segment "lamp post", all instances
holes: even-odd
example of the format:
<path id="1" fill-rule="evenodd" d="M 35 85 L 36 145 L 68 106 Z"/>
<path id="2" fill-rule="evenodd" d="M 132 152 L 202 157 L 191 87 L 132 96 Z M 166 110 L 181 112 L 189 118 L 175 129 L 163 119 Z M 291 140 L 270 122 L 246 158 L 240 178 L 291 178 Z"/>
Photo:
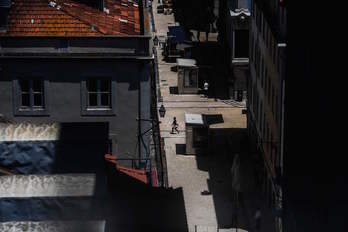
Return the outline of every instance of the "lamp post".
<path id="1" fill-rule="evenodd" d="M 163 118 L 165 116 L 166 110 L 164 106 L 163 105 L 162 103 L 161 106 L 159 109 L 159 113 L 161 118 Z"/>

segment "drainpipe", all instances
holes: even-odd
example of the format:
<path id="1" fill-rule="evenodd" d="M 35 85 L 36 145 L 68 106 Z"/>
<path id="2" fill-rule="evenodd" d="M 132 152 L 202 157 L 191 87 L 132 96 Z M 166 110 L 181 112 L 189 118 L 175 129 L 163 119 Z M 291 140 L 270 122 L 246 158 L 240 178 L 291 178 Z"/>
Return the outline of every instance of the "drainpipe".
<path id="1" fill-rule="evenodd" d="M 144 30 L 145 25 L 144 16 L 144 0 L 140 0 L 139 3 L 139 9 L 140 25 L 140 34 L 143 35 L 145 34 L 145 28 Z"/>
<path id="2" fill-rule="evenodd" d="M 284 153 L 284 123 L 285 109 L 284 111 L 285 105 L 285 94 L 286 74 L 285 70 L 286 66 L 286 58 L 285 54 L 286 44 L 278 44 L 278 47 L 283 49 L 280 50 L 281 58 L 283 61 L 281 64 L 281 107 L 280 128 L 280 147 L 281 151 L 280 156 L 280 172 L 281 178 L 283 175 L 283 163 L 284 157 L 283 159 Z M 282 200 L 281 201 L 281 210 L 283 210 L 283 193 L 282 191 L 283 183 L 281 183 L 281 189 L 280 187 L 281 192 L 279 193 Z M 280 228 L 281 232 L 282 230 L 283 224 L 282 217 L 280 217 Z"/>

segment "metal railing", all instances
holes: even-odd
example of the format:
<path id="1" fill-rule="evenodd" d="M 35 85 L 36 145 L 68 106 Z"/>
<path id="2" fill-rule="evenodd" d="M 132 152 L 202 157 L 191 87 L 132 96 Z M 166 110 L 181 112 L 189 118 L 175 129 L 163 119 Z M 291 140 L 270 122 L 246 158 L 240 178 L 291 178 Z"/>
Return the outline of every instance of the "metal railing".
<path id="1" fill-rule="evenodd" d="M 159 123 L 153 123 L 152 138 L 153 136 L 153 144 L 155 152 L 155 160 L 156 164 L 158 181 L 158 185 L 162 187 L 168 187 L 168 182 L 166 160 L 166 156 L 164 148 L 164 141 L 161 137 Z M 160 90 L 160 86 L 158 64 L 158 56 L 156 46 L 152 46 L 154 58 L 152 67 L 151 90 L 152 88 L 151 95 L 151 117 L 154 122 L 159 122 L 158 114 L 157 103 L 162 101 L 162 98 Z M 153 9 L 149 8 L 150 19 L 152 26 L 152 32 L 155 33 L 156 31 L 155 22 L 154 20 Z"/>
<path id="2" fill-rule="evenodd" d="M 159 121 L 157 104 L 161 99 L 161 95 L 159 85 L 158 67 L 157 60 L 157 52 L 155 47 L 154 49 L 154 55 L 155 59 L 154 60 L 152 69 L 151 88 L 152 89 L 151 94 L 151 117 L 153 120 L 153 128 L 152 132 L 153 140 L 153 144 L 155 152 L 155 160 L 157 169 L 158 179 L 158 185 L 164 187 L 168 187 L 167 171 L 164 147 L 164 141 L 161 137 L 159 123 L 155 123 Z"/>

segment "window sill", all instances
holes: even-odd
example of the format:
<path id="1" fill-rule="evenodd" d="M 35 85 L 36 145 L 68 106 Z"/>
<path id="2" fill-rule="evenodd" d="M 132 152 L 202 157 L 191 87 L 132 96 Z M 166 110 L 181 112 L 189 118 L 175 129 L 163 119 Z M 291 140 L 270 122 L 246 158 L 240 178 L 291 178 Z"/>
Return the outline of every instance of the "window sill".
<path id="1" fill-rule="evenodd" d="M 82 116 L 114 116 L 116 115 L 113 110 L 114 109 L 106 108 L 89 108 L 82 110 Z"/>
<path id="2" fill-rule="evenodd" d="M 15 113 L 15 116 L 49 116 L 48 110 L 46 109 L 27 109 L 19 108 L 21 109 L 17 109 Z"/>

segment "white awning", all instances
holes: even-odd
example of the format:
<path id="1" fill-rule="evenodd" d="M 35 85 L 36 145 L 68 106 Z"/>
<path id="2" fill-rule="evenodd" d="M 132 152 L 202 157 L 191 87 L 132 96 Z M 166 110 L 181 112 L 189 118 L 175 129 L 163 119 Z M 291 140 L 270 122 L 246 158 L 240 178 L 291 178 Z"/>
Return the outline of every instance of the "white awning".
<path id="1" fill-rule="evenodd" d="M 177 61 L 178 66 L 191 67 L 196 67 L 196 60 L 192 59 L 186 59 L 178 58 Z"/>
<path id="2" fill-rule="evenodd" d="M 204 123 L 203 118 L 201 114 L 185 114 L 185 123 L 190 124 L 204 125 Z"/>

